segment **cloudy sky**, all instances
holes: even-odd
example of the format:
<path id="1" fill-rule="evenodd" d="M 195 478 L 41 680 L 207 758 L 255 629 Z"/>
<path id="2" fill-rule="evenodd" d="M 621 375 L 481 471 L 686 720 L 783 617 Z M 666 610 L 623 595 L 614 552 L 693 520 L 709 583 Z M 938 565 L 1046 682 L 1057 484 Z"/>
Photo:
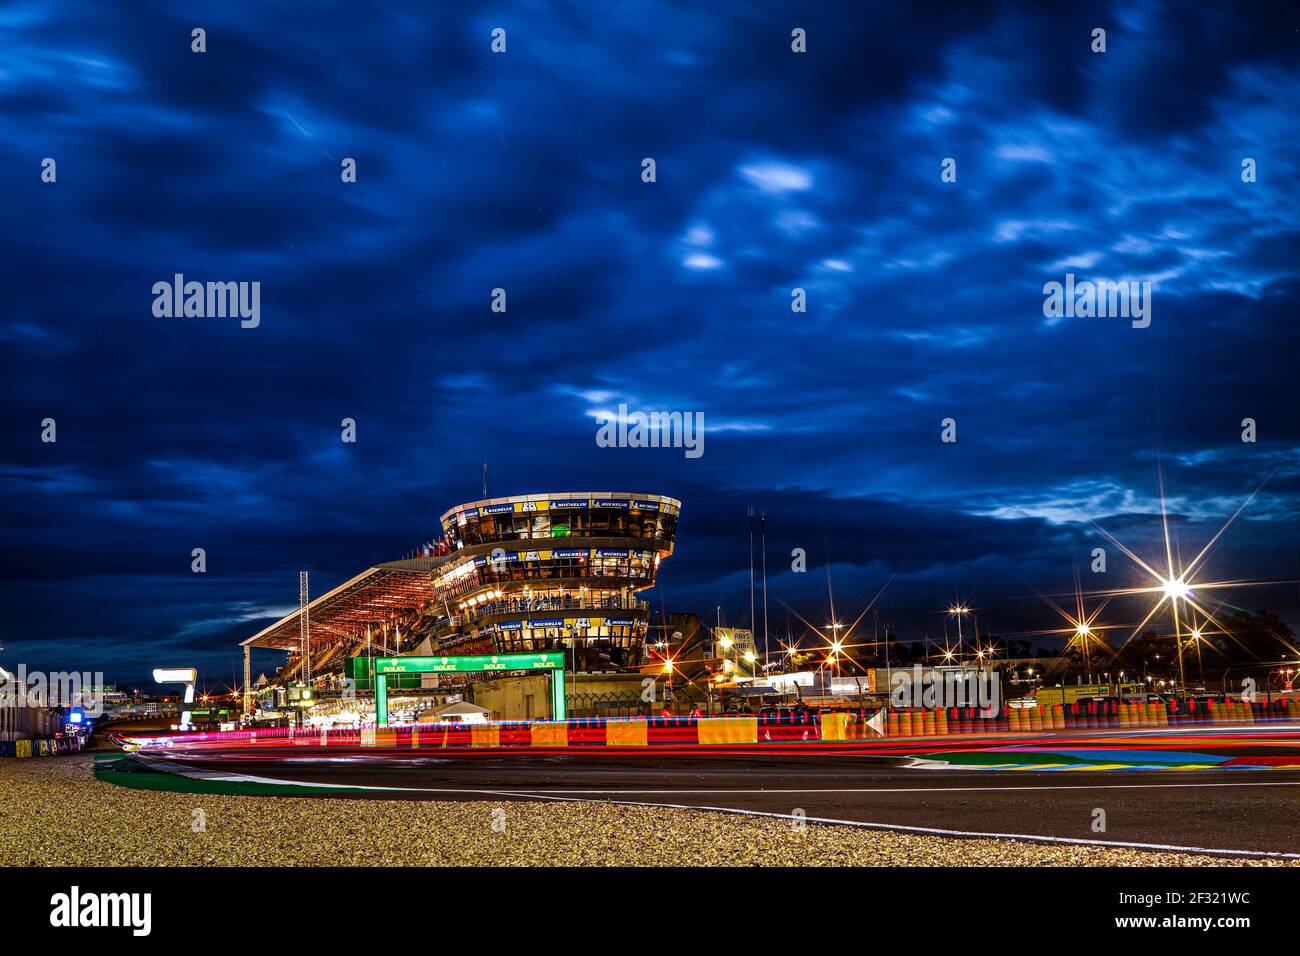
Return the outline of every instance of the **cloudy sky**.
<path id="1" fill-rule="evenodd" d="M 1077 563 L 1090 588 L 1138 582 L 1133 564 L 1112 548 L 1104 581 L 1088 573 L 1099 524 L 1144 555 L 1158 555 L 1160 466 L 1181 551 L 1192 554 L 1266 477 L 1264 488 L 1216 547 L 1206 574 L 1215 578 L 1300 579 L 1296 279 L 1300 258 L 1300 14 L 1293 5 L 1123 3 L 1112 5 L 738 4 L 317 4 L 309 17 L 290 7 L 171 3 L 111 5 L 43 0 L 0 8 L 0 208 L 4 208 L 0 476 L 0 664 L 99 670 L 129 680 L 156 663 L 197 663 L 219 681 L 237 668 L 237 643 L 297 603 L 296 571 L 309 568 L 317 592 L 427 541 L 446 507 L 479 497 L 484 459 L 492 495 L 609 488 L 670 494 L 684 501 L 678 553 L 666 565 L 655 603 L 747 623 L 747 506 L 768 510 L 772 622 L 784 631 L 785 604 L 822 624 L 829 560 L 841 616 L 855 614 L 897 570 L 878 607 L 904 638 L 942 635 L 946 603 L 968 600 L 990 629 L 1007 634 L 1057 623 L 1037 594 L 1069 591 Z M 242 329 L 237 318 L 156 318 L 151 287 L 177 273 L 202 281 L 260 281 L 260 326 Z M 1150 327 L 1115 317 L 1045 318 L 1043 285 L 1066 276 L 1151 282 Z M 596 446 L 597 418 L 618 407 L 704 413 L 706 453 Z M 1219 595 L 1232 604 L 1298 616 L 1294 583 Z M 339 440 L 343 417 L 357 421 L 356 444 Z M 791 549 L 807 551 L 808 572 L 791 572 Z M 207 573 L 190 572 L 196 547 L 207 550 Z M 507 312 L 491 311 L 492 289 L 507 290 Z M 940 441 L 942 419 L 956 420 L 957 442 Z M 807 53 L 791 51 L 792 29 L 806 30 Z M 206 29 L 206 53 L 191 52 L 193 28 Z M 357 182 L 342 183 L 343 159 L 356 159 Z M 807 312 L 791 311 L 794 288 L 806 289 Z M 1095 27 L 1106 29 L 1106 53 L 1091 52 Z M 1256 420 L 1257 441 L 1242 442 L 1242 419 Z M 42 182 L 43 159 L 56 160 L 56 182 Z M 941 180 L 944 159 L 956 159 L 956 182 Z"/>

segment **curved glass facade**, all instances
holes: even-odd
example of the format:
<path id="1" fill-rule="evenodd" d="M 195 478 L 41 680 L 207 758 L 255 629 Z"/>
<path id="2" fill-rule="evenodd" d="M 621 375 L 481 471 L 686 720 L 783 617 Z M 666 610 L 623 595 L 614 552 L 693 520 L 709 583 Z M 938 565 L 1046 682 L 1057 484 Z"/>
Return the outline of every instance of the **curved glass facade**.
<path id="1" fill-rule="evenodd" d="M 477 502 L 457 507 L 442 516 L 442 529 L 452 547 L 461 548 L 529 539 L 548 539 L 614 537 L 656 542 L 665 553 L 671 553 L 681 502 L 658 496 L 607 493 L 594 495 L 523 496 L 519 498 Z"/>
<path id="2" fill-rule="evenodd" d="M 579 671 L 631 669 L 640 665 L 648 621 L 648 605 L 636 594 L 653 586 L 660 562 L 672 554 L 681 502 L 662 496 L 611 492 L 589 493 L 577 492 L 492 499 L 460 505 L 442 516 L 441 524 L 452 558 L 433 570 L 435 597 L 429 604 L 430 625 L 427 629 L 435 651 L 457 652 L 564 650 Z"/>

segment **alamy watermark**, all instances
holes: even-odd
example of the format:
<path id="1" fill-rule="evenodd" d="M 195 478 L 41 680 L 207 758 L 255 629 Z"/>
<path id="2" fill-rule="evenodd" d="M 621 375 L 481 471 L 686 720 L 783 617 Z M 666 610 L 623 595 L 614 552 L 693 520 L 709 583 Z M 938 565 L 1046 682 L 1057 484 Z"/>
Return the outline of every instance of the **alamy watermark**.
<path id="1" fill-rule="evenodd" d="M 153 315 L 160 318 L 184 317 L 213 318 L 239 317 L 241 328 L 256 328 L 260 323 L 260 281 L 201 282 L 185 280 L 183 274 L 177 272 L 171 282 L 161 281 L 155 283 L 151 289 L 154 296 Z"/>
<path id="2" fill-rule="evenodd" d="M 28 671 L 25 664 L 19 664 L 16 675 L 0 670 L 0 707 L 71 707 L 81 709 L 90 716 L 98 716 L 103 712 L 104 698 L 102 691 L 104 680 L 103 672 L 54 672 Z"/>
<path id="3" fill-rule="evenodd" d="M 704 413 L 698 412 L 628 411 L 627 404 L 619 404 L 617 414 L 603 412 L 596 414 L 600 425 L 596 434 L 596 444 L 602 448 L 683 448 L 687 459 L 700 458 L 704 451 Z"/>
<path id="4" fill-rule="evenodd" d="M 1065 282 L 1049 281 L 1043 285 L 1043 316 L 1053 319 L 1081 317 L 1130 318 L 1133 328 L 1147 328 L 1151 321 L 1151 282 L 1147 280 L 1139 282 L 1101 280 L 1096 282 L 1086 280 L 1076 283 L 1074 273 L 1066 273 Z"/>
<path id="5" fill-rule="evenodd" d="M 50 899 L 51 910 L 49 920 L 51 926 L 57 928 L 101 928 L 110 927 L 129 928 L 135 937 L 149 936 L 151 931 L 152 894 L 148 892 L 83 892 L 74 884 L 67 893 L 55 893 Z"/>
<path id="6" fill-rule="evenodd" d="M 919 663 L 911 668 L 893 671 L 890 676 L 890 705 L 897 708 L 977 707 L 989 714 L 995 714 L 1001 706 L 1000 676 L 999 672 L 980 670 L 940 670 L 923 668 Z"/>

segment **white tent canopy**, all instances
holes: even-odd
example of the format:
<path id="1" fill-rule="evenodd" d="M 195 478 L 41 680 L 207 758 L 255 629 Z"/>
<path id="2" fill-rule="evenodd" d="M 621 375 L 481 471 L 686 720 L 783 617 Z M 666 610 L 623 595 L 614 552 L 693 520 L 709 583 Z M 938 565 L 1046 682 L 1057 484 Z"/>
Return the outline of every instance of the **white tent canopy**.
<path id="1" fill-rule="evenodd" d="M 429 715 L 434 721 L 450 721 L 472 723 L 481 723 L 489 719 L 492 712 L 488 709 L 468 702 L 462 701 L 447 704 L 432 711 Z"/>

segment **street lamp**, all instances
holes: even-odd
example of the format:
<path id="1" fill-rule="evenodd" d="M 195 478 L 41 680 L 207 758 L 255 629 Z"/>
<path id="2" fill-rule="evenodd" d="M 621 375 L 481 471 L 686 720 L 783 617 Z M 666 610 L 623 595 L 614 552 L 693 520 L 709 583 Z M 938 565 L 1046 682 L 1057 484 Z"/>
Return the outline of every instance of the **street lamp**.
<path id="1" fill-rule="evenodd" d="M 956 616 L 958 628 L 958 642 L 957 653 L 960 658 L 963 643 L 962 622 L 963 617 L 971 612 L 968 606 L 960 604 L 947 609 L 949 614 Z"/>
<path id="2" fill-rule="evenodd" d="M 1090 637 L 1092 633 L 1092 629 L 1086 621 L 1076 625 L 1075 635 L 1079 642 L 1085 675 L 1087 682 L 1092 684 L 1092 676 L 1090 670 Z"/>

